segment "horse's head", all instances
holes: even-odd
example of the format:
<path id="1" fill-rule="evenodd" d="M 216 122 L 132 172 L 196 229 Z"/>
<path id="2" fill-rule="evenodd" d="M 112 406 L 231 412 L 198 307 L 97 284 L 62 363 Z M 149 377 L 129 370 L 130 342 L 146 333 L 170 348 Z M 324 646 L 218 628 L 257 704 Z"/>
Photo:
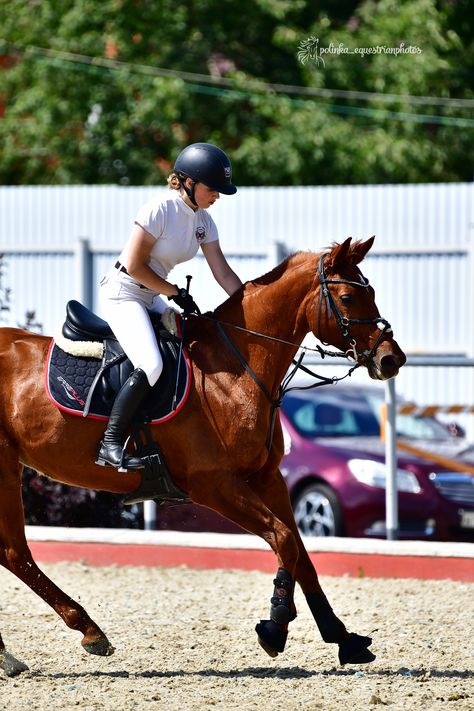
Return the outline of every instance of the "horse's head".
<path id="1" fill-rule="evenodd" d="M 367 367 L 370 377 L 374 379 L 383 380 L 395 376 L 406 361 L 406 357 L 394 339 L 390 324 L 380 316 L 375 300 L 374 291 L 362 274 L 358 266 L 372 246 L 374 237 L 364 241 L 353 241 L 350 237 L 340 244 L 336 244 L 329 252 L 320 255 L 318 266 L 319 294 L 316 300 L 316 313 L 313 332 L 325 345 L 330 344 L 340 349 L 359 363 Z M 314 303 L 312 313 L 314 319 Z"/>

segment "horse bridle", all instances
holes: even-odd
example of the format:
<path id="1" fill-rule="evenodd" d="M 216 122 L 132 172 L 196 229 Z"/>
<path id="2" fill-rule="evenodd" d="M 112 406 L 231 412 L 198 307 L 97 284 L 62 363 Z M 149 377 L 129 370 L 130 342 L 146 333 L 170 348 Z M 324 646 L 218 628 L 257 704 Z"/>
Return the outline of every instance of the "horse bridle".
<path id="1" fill-rule="evenodd" d="M 328 319 L 333 314 L 343 336 L 349 342 L 349 348 L 342 352 L 326 351 L 318 345 L 316 349 L 294 343 L 233 324 L 221 322 L 213 316 L 200 315 L 195 317 L 210 320 L 214 322 L 222 338 L 246 371 L 262 391 L 272 406 L 270 427 L 267 442 L 268 450 L 272 443 L 277 409 L 281 406 L 285 394 L 292 390 L 305 390 L 328 384 L 333 384 L 350 376 L 355 369 L 362 365 L 367 365 L 373 358 L 379 344 L 386 334 L 392 331 L 390 324 L 384 319 L 379 317 L 372 319 L 353 319 L 343 316 L 334 299 L 329 288 L 329 284 L 346 284 L 365 288 L 369 288 L 369 282 L 361 275 L 362 282 L 326 277 L 324 266 L 324 253 L 319 257 L 318 270 L 320 285 L 320 296 L 318 308 L 318 339 L 326 346 L 331 345 L 320 338 L 323 297 L 326 303 L 326 311 Z M 223 326 L 233 328 L 250 334 L 296 347 L 302 351 L 298 360 L 293 360 L 294 367 L 281 383 L 275 399 L 248 364 L 225 331 Z M 329 378 L 318 375 L 301 364 L 306 351 L 318 351 L 322 358 L 326 356 L 339 356 L 352 358 L 355 362 L 346 375 L 342 376 Z M 349 330 L 352 324 L 369 324 L 378 326 L 380 333 L 371 349 L 357 352 L 357 342 Z M 299 368 L 318 381 L 310 385 L 288 387 Z"/>
<path id="2" fill-rule="evenodd" d="M 329 288 L 329 284 L 346 284 L 365 289 L 369 288 L 369 282 L 361 273 L 361 282 L 336 278 L 328 278 L 325 273 L 324 264 L 324 253 L 319 257 L 318 268 L 320 287 L 320 295 L 318 309 L 318 317 L 317 321 L 318 339 L 326 346 L 331 345 L 320 338 L 323 298 L 326 304 L 326 312 L 328 320 L 333 315 L 343 337 L 348 341 L 349 347 L 343 354 L 351 358 L 361 365 L 366 365 L 372 360 L 379 345 L 386 333 L 391 333 L 392 329 L 387 320 L 379 316 L 373 319 L 360 319 L 348 318 L 342 315 Z M 350 327 L 354 324 L 366 324 L 375 325 L 381 330 L 371 350 L 357 351 L 357 342 L 350 332 Z"/>

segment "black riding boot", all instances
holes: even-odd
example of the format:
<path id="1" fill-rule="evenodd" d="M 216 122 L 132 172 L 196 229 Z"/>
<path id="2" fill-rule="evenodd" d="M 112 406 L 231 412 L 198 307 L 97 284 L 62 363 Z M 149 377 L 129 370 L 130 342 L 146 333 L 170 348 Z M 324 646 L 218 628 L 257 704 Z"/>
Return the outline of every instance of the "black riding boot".
<path id="1" fill-rule="evenodd" d="M 144 464 L 141 458 L 131 456 L 124 452 L 124 446 L 125 434 L 138 409 L 151 389 L 145 372 L 138 367 L 133 372 L 117 394 L 104 435 L 99 447 L 96 463 L 103 466 L 109 465 L 123 470 L 143 468 Z"/>

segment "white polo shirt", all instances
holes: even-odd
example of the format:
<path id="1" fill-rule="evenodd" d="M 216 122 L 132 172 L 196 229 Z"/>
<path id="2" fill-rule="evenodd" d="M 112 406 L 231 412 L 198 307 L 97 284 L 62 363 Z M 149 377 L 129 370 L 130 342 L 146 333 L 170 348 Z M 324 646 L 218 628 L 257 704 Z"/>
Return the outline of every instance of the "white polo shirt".
<path id="1" fill-rule="evenodd" d="M 212 218 L 206 210 L 199 208 L 195 211 L 185 203 L 179 192 L 172 190 L 167 198 L 156 198 L 145 204 L 138 212 L 135 222 L 155 238 L 156 242 L 152 249 L 147 262 L 153 271 L 166 280 L 170 271 L 178 264 L 192 259 L 197 253 L 200 245 L 218 240 L 219 236 L 217 228 Z M 130 240 L 120 254 L 119 261 L 127 267 L 127 258 L 130 245 Z"/>

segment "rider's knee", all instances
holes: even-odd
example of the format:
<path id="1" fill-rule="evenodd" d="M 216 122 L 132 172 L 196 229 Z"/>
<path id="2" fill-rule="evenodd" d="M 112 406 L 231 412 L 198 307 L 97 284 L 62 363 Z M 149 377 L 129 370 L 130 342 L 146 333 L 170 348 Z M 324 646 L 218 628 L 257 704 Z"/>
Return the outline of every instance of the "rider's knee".
<path id="1" fill-rule="evenodd" d="M 153 387 L 158 381 L 163 369 L 163 365 L 161 362 L 157 362 L 149 367 L 144 369 L 148 379 L 150 386 Z"/>

